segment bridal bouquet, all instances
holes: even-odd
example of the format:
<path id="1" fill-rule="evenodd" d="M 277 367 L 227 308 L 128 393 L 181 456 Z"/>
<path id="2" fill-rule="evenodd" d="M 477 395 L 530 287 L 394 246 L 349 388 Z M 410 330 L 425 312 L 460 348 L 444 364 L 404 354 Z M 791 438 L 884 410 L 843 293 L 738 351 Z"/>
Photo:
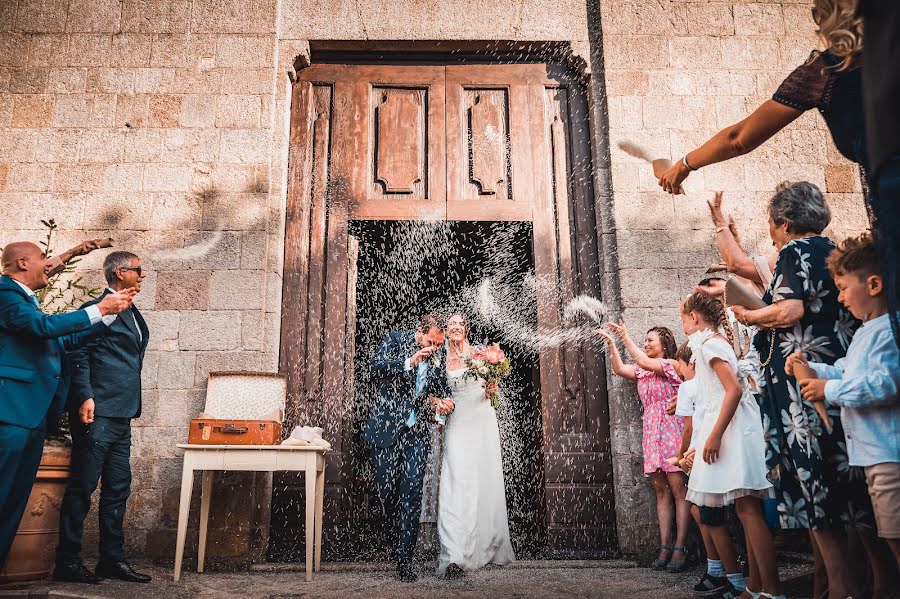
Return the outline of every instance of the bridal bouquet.
<path id="1" fill-rule="evenodd" d="M 510 362 L 498 345 L 490 345 L 482 349 L 474 352 L 471 357 L 465 360 L 467 370 L 464 377 L 474 379 L 480 379 L 489 384 L 498 385 L 501 379 L 509 375 L 511 370 Z M 491 404 L 495 409 L 499 407 L 499 395 L 496 389 L 491 392 L 489 397 Z"/>

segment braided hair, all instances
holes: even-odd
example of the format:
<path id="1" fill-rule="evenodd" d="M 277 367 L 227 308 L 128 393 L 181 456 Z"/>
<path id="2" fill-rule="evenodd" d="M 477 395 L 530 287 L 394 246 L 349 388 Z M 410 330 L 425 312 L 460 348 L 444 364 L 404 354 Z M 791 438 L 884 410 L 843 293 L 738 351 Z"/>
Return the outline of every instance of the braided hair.
<path id="1" fill-rule="evenodd" d="M 646 332 L 655 332 L 659 337 L 663 350 L 663 359 L 674 359 L 677 351 L 677 346 L 673 332 L 668 327 L 658 326 L 650 329 Z"/>
<path id="2" fill-rule="evenodd" d="M 730 344 L 734 346 L 734 333 L 726 312 L 725 307 L 721 300 L 701 292 L 694 292 L 683 301 L 681 308 L 684 314 L 688 314 L 694 312 L 706 321 L 719 327 L 724 330 Z"/>

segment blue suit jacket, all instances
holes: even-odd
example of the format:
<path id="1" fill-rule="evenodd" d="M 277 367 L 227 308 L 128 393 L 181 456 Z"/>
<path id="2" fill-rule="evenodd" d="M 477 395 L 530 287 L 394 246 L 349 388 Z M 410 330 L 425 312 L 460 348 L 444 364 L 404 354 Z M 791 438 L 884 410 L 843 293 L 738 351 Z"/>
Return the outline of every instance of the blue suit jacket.
<path id="1" fill-rule="evenodd" d="M 102 322 L 92 326 L 85 310 L 56 315 L 43 314 L 19 285 L 7 276 L 0 276 L 0 422 L 31 429 L 38 428 L 49 415 L 51 426 L 56 422 L 65 404 L 69 383 L 69 371 L 65 350 L 72 350 L 93 337 L 104 334 L 107 327 Z"/>
<path id="2" fill-rule="evenodd" d="M 428 403 L 428 396 L 433 395 L 440 398 L 450 397 L 452 393 L 447 378 L 445 363 L 446 353 L 443 348 L 434 354 L 434 362 L 429 360 L 425 387 L 420 395 L 416 395 L 416 384 L 417 368 L 406 371 L 404 362 L 419 349 L 415 341 L 415 331 L 390 333 L 379 348 L 370 365 L 370 374 L 377 387 L 377 394 L 370 413 L 362 432 L 364 440 L 378 447 L 384 448 L 394 445 L 412 410 L 416 409 L 418 414 L 415 430 L 427 436 L 428 430 L 424 425 L 432 416 L 432 410 Z"/>
<path id="3" fill-rule="evenodd" d="M 131 307 L 134 317 L 126 311 L 120 314 L 116 320 L 109 325 L 107 334 L 90 341 L 68 355 L 72 365 L 72 378 L 69 407 L 75 411 L 88 397 L 95 400 L 95 416 L 123 418 L 135 418 L 141 415 L 141 372 L 144 355 L 149 341 L 149 331 L 145 321 L 136 306 Z M 100 297 L 83 304 L 82 308 L 98 303 L 109 293 L 108 288 Z"/>

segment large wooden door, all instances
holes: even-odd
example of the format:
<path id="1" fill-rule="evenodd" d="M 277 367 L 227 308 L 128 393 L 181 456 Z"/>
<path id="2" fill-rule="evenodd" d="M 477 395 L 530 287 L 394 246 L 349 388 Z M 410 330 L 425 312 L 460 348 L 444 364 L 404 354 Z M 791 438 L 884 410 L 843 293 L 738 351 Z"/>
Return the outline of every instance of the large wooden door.
<path id="1" fill-rule="evenodd" d="M 347 296 L 354 274 L 349 259 L 348 220 L 409 220 L 532 221 L 539 329 L 549 331 L 558 328 L 565 303 L 580 293 L 601 297 L 586 99 L 581 81 L 563 66 L 542 64 L 389 66 L 322 64 L 303 69 L 293 91 L 284 275 L 281 367 L 289 378 L 289 423 L 319 423 L 335 449 L 329 456 L 326 499 L 326 553 L 347 555 L 355 543 L 351 486 L 355 485 L 347 456 L 354 425 L 345 408 L 347 366 L 352 364 L 352 296 Z M 615 547 L 614 510 L 604 363 L 590 347 L 542 348 L 539 363 L 543 466 L 539 472 L 545 543 L 550 555 L 601 554 Z M 272 521 L 273 545 L 295 543 L 302 535 L 284 533 L 292 527 L 291 518 L 275 512 L 291 503 L 299 486 L 285 478 L 276 482 Z M 287 553 L 271 549 L 273 558 Z"/>

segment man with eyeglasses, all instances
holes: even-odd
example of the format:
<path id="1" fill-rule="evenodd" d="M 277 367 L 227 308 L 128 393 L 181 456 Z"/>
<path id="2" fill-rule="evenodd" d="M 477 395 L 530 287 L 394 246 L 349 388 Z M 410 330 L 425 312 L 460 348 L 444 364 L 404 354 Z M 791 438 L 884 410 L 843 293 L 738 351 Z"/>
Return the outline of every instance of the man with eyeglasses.
<path id="1" fill-rule="evenodd" d="M 71 473 L 61 508 L 60 523 L 60 542 L 57 548 L 54 580 L 95 584 L 106 578 L 137 582 L 149 582 L 151 577 L 132 570 L 124 553 L 123 521 L 131 483 L 130 457 L 131 441 L 131 420 L 141 415 L 141 368 L 149 337 L 149 330 L 137 307 L 132 304 L 110 327 L 107 335 L 70 354 L 73 365 L 73 380 L 69 398 L 70 419 L 73 441 Z M 109 286 L 100 299 L 88 302 L 87 306 L 123 289 L 132 288 L 139 292 L 145 275 L 138 256 L 129 252 L 117 251 L 109 254 L 103 264 L 104 275 Z M 80 556 L 83 527 L 98 480 L 101 484 L 99 506 L 100 536 L 99 550 L 100 558 L 93 574 L 85 567 Z"/>
<path id="2" fill-rule="evenodd" d="M 35 293 L 49 284 L 48 275 L 57 268 L 36 244 L 28 242 L 14 242 L 4 246 L 0 260 L 3 274 L 0 278 L 0 567 L 5 562 L 26 506 L 41 459 L 46 429 L 55 427 L 64 406 L 70 382 L 70 365 L 65 352 L 108 332 L 108 325 L 116 319 L 116 315 L 131 305 L 135 290 L 124 287 L 120 293 L 110 294 L 86 308 L 63 314 L 45 314 Z"/>

